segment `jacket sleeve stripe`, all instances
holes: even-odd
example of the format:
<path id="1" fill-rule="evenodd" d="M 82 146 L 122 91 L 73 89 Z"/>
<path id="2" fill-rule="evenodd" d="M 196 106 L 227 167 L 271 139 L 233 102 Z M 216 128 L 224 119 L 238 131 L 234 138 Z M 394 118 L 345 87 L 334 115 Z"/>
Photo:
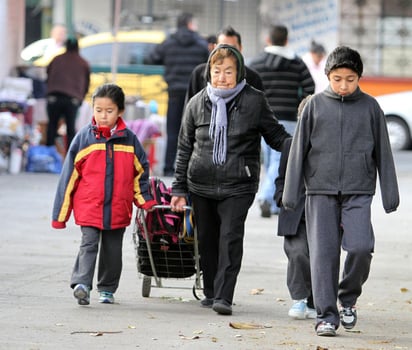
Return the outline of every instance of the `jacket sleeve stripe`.
<path id="1" fill-rule="evenodd" d="M 140 179 L 144 172 L 144 169 L 137 156 L 135 156 L 134 161 L 134 166 L 136 170 L 137 174 L 134 181 L 134 186 L 135 200 L 141 205 L 145 203 L 145 199 L 142 195 L 142 191 L 140 185 Z"/>
<path id="2" fill-rule="evenodd" d="M 63 202 L 59 213 L 58 220 L 56 221 L 63 222 L 67 221 L 69 215 L 71 211 L 71 196 L 77 180 L 79 176 L 79 174 L 75 168 L 70 178 L 64 194 Z"/>

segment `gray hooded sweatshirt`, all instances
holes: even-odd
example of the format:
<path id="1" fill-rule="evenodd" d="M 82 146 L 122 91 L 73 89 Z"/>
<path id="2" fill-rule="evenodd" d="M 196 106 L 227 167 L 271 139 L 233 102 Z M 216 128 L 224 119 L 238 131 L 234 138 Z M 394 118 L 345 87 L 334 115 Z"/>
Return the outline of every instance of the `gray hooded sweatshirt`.
<path id="1" fill-rule="evenodd" d="M 364 93 L 358 88 L 353 94 L 343 97 L 335 93 L 328 87 L 324 92 L 314 95 L 305 107 L 297 125 L 288 160 L 283 197 L 283 204 L 286 209 L 294 209 L 297 205 L 301 196 L 299 184 L 303 175 L 307 195 L 315 194 L 320 195 L 374 195 L 378 172 L 384 209 L 388 213 L 396 210 L 399 204 L 399 194 L 396 173 L 384 115 L 376 100 L 372 97 Z"/>

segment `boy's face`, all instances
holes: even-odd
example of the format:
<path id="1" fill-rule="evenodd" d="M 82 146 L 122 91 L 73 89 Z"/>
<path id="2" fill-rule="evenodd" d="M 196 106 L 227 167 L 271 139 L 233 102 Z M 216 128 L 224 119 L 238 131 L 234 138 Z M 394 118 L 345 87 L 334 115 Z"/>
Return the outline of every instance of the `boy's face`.
<path id="1" fill-rule="evenodd" d="M 356 72 L 348 68 L 339 68 L 331 71 L 328 77 L 330 82 L 331 87 L 334 92 L 342 96 L 346 96 L 351 94 L 358 88 L 359 77 Z"/>
<path id="2" fill-rule="evenodd" d="M 98 126 L 105 126 L 111 129 L 116 125 L 117 120 L 121 115 L 117 105 L 110 98 L 104 97 L 96 97 L 93 104 L 93 114 L 96 122 Z"/>

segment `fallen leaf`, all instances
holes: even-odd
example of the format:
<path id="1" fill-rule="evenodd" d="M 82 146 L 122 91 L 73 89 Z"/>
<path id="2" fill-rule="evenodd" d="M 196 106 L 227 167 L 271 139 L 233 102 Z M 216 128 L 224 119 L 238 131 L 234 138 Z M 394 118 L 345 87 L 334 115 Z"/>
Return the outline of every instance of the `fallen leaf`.
<path id="1" fill-rule="evenodd" d="M 409 291 L 408 288 L 400 288 L 400 291 L 403 293 L 405 293 Z"/>
<path id="2" fill-rule="evenodd" d="M 369 342 L 372 344 L 385 344 L 392 343 L 393 341 L 393 339 L 388 339 L 386 340 L 377 340 Z"/>
<path id="3" fill-rule="evenodd" d="M 214 337 L 212 337 L 211 340 L 213 342 L 217 342 L 218 340 L 218 338 Z"/>
<path id="4" fill-rule="evenodd" d="M 203 332 L 203 330 L 197 330 L 193 331 L 193 334 L 202 334 Z"/>
<path id="5" fill-rule="evenodd" d="M 251 323 L 235 322 L 231 322 L 229 323 L 230 327 L 231 327 L 235 329 L 260 329 L 264 328 L 264 326 L 257 324 Z"/>
<path id="6" fill-rule="evenodd" d="M 322 346 L 318 346 L 317 345 L 316 350 L 328 350 L 328 348 L 320 347 Z"/>
<path id="7" fill-rule="evenodd" d="M 130 325 L 128 325 L 128 328 L 131 329 L 136 329 L 136 326 Z"/>
<path id="8" fill-rule="evenodd" d="M 276 298 L 276 301 L 280 302 L 284 302 L 286 300 L 282 298 Z"/>
<path id="9" fill-rule="evenodd" d="M 250 292 L 251 295 L 258 295 L 263 294 L 261 293 L 265 290 L 262 288 L 254 288 L 256 289 L 252 289 Z"/>

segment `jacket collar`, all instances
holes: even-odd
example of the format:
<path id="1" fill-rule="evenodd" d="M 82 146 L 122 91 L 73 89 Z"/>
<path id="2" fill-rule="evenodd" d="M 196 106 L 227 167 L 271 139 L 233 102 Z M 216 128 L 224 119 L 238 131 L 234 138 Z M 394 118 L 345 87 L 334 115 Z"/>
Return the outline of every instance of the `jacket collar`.
<path id="1" fill-rule="evenodd" d="M 350 95 L 342 96 L 334 92 L 330 86 L 330 84 L 323 92 L 326 96 L 337 100 L 346 101 L 356 100 L 360 98 L 363 94 L 359 87 L 351 94 Z"/>

